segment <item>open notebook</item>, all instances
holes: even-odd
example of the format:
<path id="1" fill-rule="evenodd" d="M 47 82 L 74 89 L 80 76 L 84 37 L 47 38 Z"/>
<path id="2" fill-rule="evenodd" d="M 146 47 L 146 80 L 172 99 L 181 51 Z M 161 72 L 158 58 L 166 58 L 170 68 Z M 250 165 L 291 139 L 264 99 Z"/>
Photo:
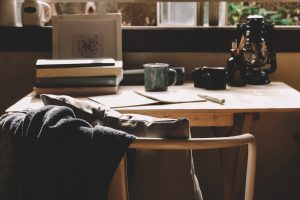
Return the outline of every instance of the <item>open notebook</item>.
<path id="1" fill-rule="evenodd" d="M 123 91 L 119 93 L 114 95 L 106 95 L 89 97 L 89 100 L 90 99 L 104 105 L 108 106 L 112 108 L 118 108 L 123 107 L 138 106 L 156 104 L 167 104 L 178 103 L 195 102 L 199 102 L 206 101 L 206 100 L 200 97 L 196 93 L 177 91 L 154 92 L 138 91 Z"/>

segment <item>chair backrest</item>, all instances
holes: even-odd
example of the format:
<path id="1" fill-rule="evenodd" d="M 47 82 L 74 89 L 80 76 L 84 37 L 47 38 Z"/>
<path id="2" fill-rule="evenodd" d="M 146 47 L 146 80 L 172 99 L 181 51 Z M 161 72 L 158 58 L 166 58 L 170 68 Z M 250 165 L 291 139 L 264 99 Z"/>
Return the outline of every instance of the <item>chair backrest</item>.
<path id="1" fill-rule="evenodd" d="M 220 149 L 225 148 L 236 147 L 244 145 L 248 145 L 248 150 L 247 169 L 246 174 L 245 193 L 244 200 L 252 200 L 254 195 L 255 172 L 256 170 L 256 144 L 255 137 L 248 133 L 240 135 L 228 137 L 208 138 L 193 138 L 184 140 L 182 139 L 175 139 L 153 138 L 137 138 L 130 146 L 130 148 L 137 149 L 149 149 L 172 150 L 187 150 Z M 125 158 L 123 158 L 116 172 L 110 188 L 109 197 L 110 200 L 128 200 L 128 191 L 127 182 L 126 165 Z"/>

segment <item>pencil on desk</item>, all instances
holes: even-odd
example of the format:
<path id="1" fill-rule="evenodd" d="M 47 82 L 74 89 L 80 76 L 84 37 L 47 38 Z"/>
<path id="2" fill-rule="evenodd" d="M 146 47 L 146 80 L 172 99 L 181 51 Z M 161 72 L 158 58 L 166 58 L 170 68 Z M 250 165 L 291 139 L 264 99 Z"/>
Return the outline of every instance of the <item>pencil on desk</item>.
<path id="1" fill-rule="evenodd" d="M 225 99 L 221 99 L 205 95 L 202 95 L 198 94 L 198 96 L 202 98 L 215 103 L 222 104 L 222 106 L 225 102 Z"/>

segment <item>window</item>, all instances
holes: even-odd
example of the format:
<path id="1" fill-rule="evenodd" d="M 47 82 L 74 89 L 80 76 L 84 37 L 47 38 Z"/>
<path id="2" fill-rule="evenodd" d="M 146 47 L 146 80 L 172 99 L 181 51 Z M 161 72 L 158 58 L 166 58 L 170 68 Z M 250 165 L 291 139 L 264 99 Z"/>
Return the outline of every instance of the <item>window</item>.
<path id="1" fill-rule="evenodd" d="M 110 2 L 107 6 L 109 12 L 122 12 L 123 24 L 122 32 L 123 38 L 123 52 L 228 52 L 231 43 L 236 32 L 235 24 L 244 19 L 247 15 L 257 13 L 261 14 L 265 16 L 266 21 L 271 21 L 278 25 L 290 25 L 284 26 L 276 27 L 275 42 L 277 52 L 300 52 L 300 46 L 297 42 L 300 34 L 299 18 L 300 3 L 288 1 L 284 3 L 280 2 L 270 1 L 266 3 L 260 0 L 256 3 L 252 2 L 221 2 L 204 0 L 190 3 L 194 6 L 193 10 L 196 10 L 196 15 L 189 23 L 195 24 L 195 18 L 197 27 L 191 27 L 192 25 L 187 25 L 183 27 L 182 23 L 171 28 L 170 27 L 164 28 L 161 19 L 162 17 L 160 13 L 163 9 L 156 0 L 96 0 L 96 2 L 90 2 L 87 0 L 44 0 L 52 4 L 52 9 L 57 12 L 53 14 L 64 14 L 79 13 L 92 14 L 99 11 L 103 7 L 102 2 Z M 43 51 L 47 52 L 52 50 L 51 41 L 52 31 L 51 27 L 46 27 L 39 29 L 27 27 L 22 28 L 6 27 L 1 27 L 0 34 L 0 51 Z M 169 26 L 172 21 L 168 14 L 166 20 Z M 173 12 L 173 7 L 167 3 L 169 11 Z M 31 35 L 30 39 L 24 40 L 24 35 Z M 19 8 L 23 0 L 17 0 Z M 5 39 L 13 37 L 12 41 Z M 181 0 L 175 0 L 177 4 Z M 177 14 L 175 18 L 180 18 Z"/>
<path id="2" fill-rule="evenodd" d="M 244 20 L 249 14 L 259 14 L 264 16 L 266 21 L 275 23 L 277 25 L 300 25 L 300 3 L 294 2 L 284 2 L 286 3 L 272 1 L 272 2 L 219 2 L 168 2 L 142 1 L 129 1 L 129 2 L 118 0 L 108 2 L 106 7 L 108 12 L 121 12 L 122 14 L 124 26 L 197 26 L 220 26 L 235 25 Z M 71 14 L 78 13 L 93 14 L 99 11 L 103 6 L 96 6 L 101 2 L 71 2 L 73 3 L 56 2 L 53 7 L 55 14 Z"/>
<path id="3" fill-rule="evenodd" d="M 144 1 L 146 2 L 128 3 L 119 3 L 113 2 L 108 4 L 107 8 L 107 12 L 118 12 L 122 13 L 122 22 L 123 26 L 156 26 L 157 24 L 157 17 L 156 2 L 150 1 Z"/>
<path id="4" fill-rule="evenodd" d="M 157 18 L 158 26 L 196 26 L 197 24 L 197 3 L 195 2 L 160 2 L 162 3 L 157 3 Z"/>
<path id="5" fill-rule="evenodd" d="M 157 26 L 157 17 L 156 2 L 150 1 L 146 1 L 144 2 L 133 2 L 128 3 L 116 2 L 110 2 L 105 5 L 107 12 L 116 13 L 114 12 L 122 13 L 122 26 Z M 52 8 L 56 11 L 53 13 L 58 14 L 94 14 L 100 10 L 104 5 L 98 5 L 102 2 L 96 3 L 98 2 L 70 2 L 66 3 L 62 2 L 52 3 Z"/>

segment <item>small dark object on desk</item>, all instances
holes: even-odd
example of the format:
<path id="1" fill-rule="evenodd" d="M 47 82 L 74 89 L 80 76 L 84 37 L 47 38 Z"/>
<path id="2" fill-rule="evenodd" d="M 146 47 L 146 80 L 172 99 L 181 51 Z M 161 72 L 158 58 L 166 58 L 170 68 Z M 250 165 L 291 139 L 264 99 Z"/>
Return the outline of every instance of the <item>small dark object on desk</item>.
<path id="1" fill-rule="evenodd" d="M 123 73 L 123 79 L 120 84 L 123 85 L 144 85 L 144 69 L 132 69 L 128 70 L 124 70 Z M 185 68 L 183 67 L 169 67 L 172 69 L 176 70 L 177 74 L 177 81 L 175 85 L 182 85 L 184 84 L 184 80 Z M 169 81 L 171 84 L 174 80 L 174 76 L 171 75 L 173 74 L 169 74 Z"/>
<path id="2" fill-rule="evenodd" d="M 121 85 L 144 85 L 144 69 L 131 69 L 129 70 L 123 70 L 123 79 L 120 84 Z"/>
<path id="3" fill-rule="evenodd" d="M 247 81 L 246 72 L 246 67 L 243 61 L 243 50 L 242 50 L 234 48 L 232 49 L 231 50 L 231 56 L 227 62 L 227 81 L 229 86 L 237 87 L 241 87 L 245 86 Z"/>
<path id="4" fill-rule="evenodd" d="M 184 83 L 185 68 L 183 67 L 171 67 L 172 70 L 173 68 L 176 72 L 177 74 L 177 81 L 175 85 L 183 85 Z M 169 75 L 169 83 L 172 83 L 174 79 L 174 77 Z"/>
<path id="5" fill-rule="evenodd" d="M 226 73 L 226 69 L 223 67 L 209 67 L 205 66 L 203 67 L 195 68 L 192 72 L 192 78 L 194 83 L 194 87 L 202 88 L 212 90 L 219 90 L 226 89 L 227 78 Z"/>

